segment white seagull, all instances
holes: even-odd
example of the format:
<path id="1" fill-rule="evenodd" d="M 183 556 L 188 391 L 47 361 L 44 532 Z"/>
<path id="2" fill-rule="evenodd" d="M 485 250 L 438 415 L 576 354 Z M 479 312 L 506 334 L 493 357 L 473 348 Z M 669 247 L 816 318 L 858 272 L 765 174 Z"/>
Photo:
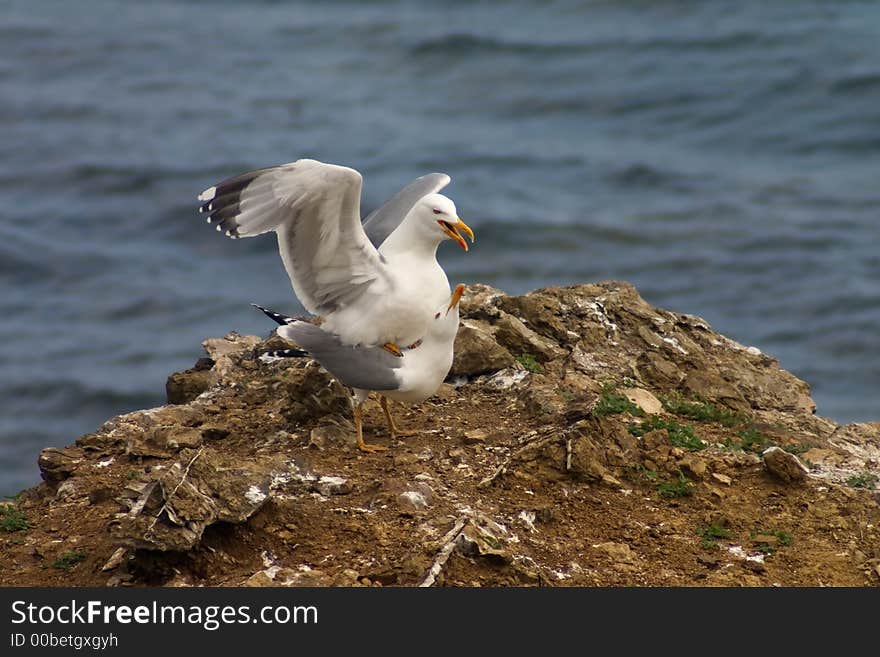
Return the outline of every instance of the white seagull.
<path id="1" fill-rule="evenodd" d="M 465 250 L 469 249 L 459 230 L 474 239 L 473 231 L 459 218 L 453 201 L 437 192 L 451 180 L 446 174 L 430 174 L 414 181 L 361 223 L 360 206 L 362 176 L 354 169 L 302 158 L 295 162 L 245 173 L 206 189 L 197 197 L 208 221 L 231 238 L 250 237 L 271 231 L 277 234 L 280 254 L 296 295 L 308 312 L 319 317 L 324 329 L 349 346 L 381 346 L 399 358 L 401 349 L 414 344 L 425 335 L 437 307 L 450 296 L 448 279 L 435 257 L 440 242 L 452 238 Z"/>
<path id="2" fill-rule="evenodd" d="M 392 439 L 399 435 L 414 435 L 414 431 L 403 431 L 396 426 L 388 408 L 387 398 L 407 403 L 420 403 L 435 393 L 448 374 L 453 360 L 453 347 L 459 323 L 459 302 L 465 289 L 464 284 L 458 284 L 447 302 L 435 309 L 427 330 L 417 347 L 403 349 L 401 357 L 395 357 L 380 347 L 354 347 L 346 345 L 339 337 L 327 331 L 324 325 L 317 325 L 307 320 L 291 318 L 253 304 L 282 326 L 276 330 L 279 335 L 295 342 L 305 350 L 287 350 L 270 353 L 281 356 L 311 356 L 342 383 L 354 388 L 354 417 L 359 450 L 368 452 L 383 451 L 387 447 L 365 443 L 363 439 L 362 418 L 362 405 L 372 391 L 378 392 Z"/>

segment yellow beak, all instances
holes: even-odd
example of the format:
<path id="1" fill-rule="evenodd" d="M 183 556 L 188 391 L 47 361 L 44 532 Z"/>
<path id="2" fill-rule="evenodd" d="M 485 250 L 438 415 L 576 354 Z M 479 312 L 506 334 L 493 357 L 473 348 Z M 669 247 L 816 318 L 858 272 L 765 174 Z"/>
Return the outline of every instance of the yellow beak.
<path id="1" fill-rule="evenodd" d="M 464 284 L 458 284 L 455 288 L 451 296 L 450 304 L 447 309 L 446 314 L 448 314 L 459 302 L 465 291 L 466 287 Z"/>
<path id="2" fill-rule="evenodd" d="M 464 239 L 458 231 L 460 230 L 466 234 L 470 239 L 473 244 L 474 240 L 474 234 L 470 227 L 466 224 L 458 217 L 456 217 L 457 221 L 454 225 L 450 223 L 442 220 L 438 221 L 445 233 L 453 239 L 466 251 L 468 251 L 468 246 Z"/>

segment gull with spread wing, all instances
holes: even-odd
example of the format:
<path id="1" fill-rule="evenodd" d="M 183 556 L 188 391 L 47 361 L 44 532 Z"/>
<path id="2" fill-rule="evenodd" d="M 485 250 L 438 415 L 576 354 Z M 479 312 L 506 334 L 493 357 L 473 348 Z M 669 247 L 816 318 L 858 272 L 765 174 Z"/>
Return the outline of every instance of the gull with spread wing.
<path id="1" fill-rule="evenodd" d="M 303 159 L 288 164 L 252 171 L 226 180 L 203 191 L 198 198 L 208 222 L 231 238 L 250 237 L 273 231 L 277 234 L 280 254 L 296 295 L 307 311 L 319 317 L 323 328 L 346 346 L 382 347 L 399 358 L 403 348 L 416 344 L 427 332 L 437 307 L 450 297 L 448 278 L 435 257 L 440 242 L 452 238 L 465 250 L 469 249 L 462 232 L 473 241 L 473 231 L 459 218 L 453 201 L 437 192 L 451 181 L 446 174 L 430 174 L 414 181 L 361 223 L 360 208 L 362 176 L 352 168 Z"/>

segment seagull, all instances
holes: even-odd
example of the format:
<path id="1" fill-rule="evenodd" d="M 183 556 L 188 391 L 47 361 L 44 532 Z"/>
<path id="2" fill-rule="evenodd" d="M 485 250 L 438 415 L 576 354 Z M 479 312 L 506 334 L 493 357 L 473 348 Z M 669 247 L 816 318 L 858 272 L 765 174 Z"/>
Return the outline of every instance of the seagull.
<path id="1" fill-rule="evenodd" d="M 419 345 L 404 349 L 401 357 L 396 357 L 381 347 L 354 347 L 347 345 L 336 335 L 326 330 L 325 325 L 318 325 L 308 320 L 292 318 L 253 304 L 281 326 L 276 330 L 279 335 L 297 343 L 302 349 L 281 350 L 268 353 L 278 356 L 311 356 L 338 380 L 353 389 L 354 416 L 358 449 L 369 453 L 387 450 L 384 446 L 365 443 L 363 439 L 362 418 L 362 406 L 372 390 L 378 392 L 391 437 L 413 435 L 415 431 L 403 431 L 395 424 L 388 407 L 388 399 L 409 403 L 420 403 L 435 393 L 448 374 L 453 360 L 453 347 L 459 323 L 459 303 L 466 287 L 460 283 L 453 291 L 449 300 L 435 310 L 428 328 Z"/>
<path id="2" fill-rule="evenodd" d="M 415 344 L 426 333 L 436 308 L 450 296 L 448 277 L 435 259 L 439 243 L 450 238 L 467 252 L 468 245 L 461 233 L 474 240 L 473 231 L 459 218 L 453 201 L 437 192 L 451 182 L 447 174 L 430 174 L 414 181 L 361 223 L 360 210 L 362 175 L 354 169 L 303 158 L 293 163 L 251 171 L 218 183 L 199 194 L 200 210 L 211 224 L 231 238 L 250 237 L 273 231 L 277 234 L 280 254 L 296 296 L 308 312 L 320 318 L 325 330 L 337 337 L 344 346 L 380 347 L 400 358 L 403 348 Z"/>

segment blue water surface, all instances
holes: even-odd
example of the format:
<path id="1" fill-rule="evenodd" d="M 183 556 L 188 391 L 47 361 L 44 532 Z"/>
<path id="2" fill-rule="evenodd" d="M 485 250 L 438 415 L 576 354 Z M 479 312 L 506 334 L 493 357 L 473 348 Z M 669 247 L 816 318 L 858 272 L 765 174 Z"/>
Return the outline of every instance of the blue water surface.
<path id="1" fill-rule="evenodd" d="M 720 332 L 778 357 L 782 365 L 810 383 L 821 414 L 842 421 L 880 420 L 880 251 L 880 4 L 873 2 L 643 1 L 337 2 L 155 2 L 6 0 L 0 23 L 0 495 L 37 482 L 36 456 L 43 446 L 68 444 L 114 414 L 164 403 L 164 378 L 198 359 L 201 339 L 230 331 L 266 334 L 270 328 L 249 302 L 298 313 L 272 237 L 232 242 L 212 232 L 196 214 L 195 194 L 220 179 L 247 169 L 309 157 L 350 165 L 365 174 L 364 209 L 370 210 L 418 174 L 444 170 L 454 178 L 448 192 L 478 237 L 469 255 L 446 243 L 439 254 L 452 282 L 485 282 L 518 294 L 542 286 L 608 279 L 631 280 L 650 303 L 702 316 Z"/>

